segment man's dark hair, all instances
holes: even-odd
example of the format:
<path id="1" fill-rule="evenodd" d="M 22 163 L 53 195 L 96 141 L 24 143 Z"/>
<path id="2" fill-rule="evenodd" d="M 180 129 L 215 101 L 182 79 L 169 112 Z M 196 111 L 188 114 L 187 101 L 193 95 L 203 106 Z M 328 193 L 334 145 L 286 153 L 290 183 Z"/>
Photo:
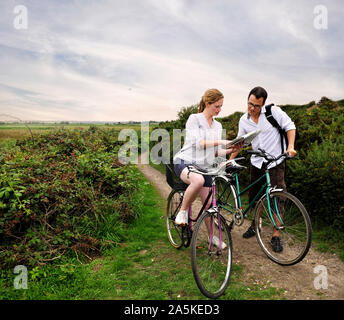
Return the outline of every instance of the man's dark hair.
<path id="1" fill-rule="evenodd" d="M 248 96 L 248 100 L 252 94 L 258 99 L 263 98 L 263 103 L 264 105 L 268 95 L 266 90 L 263 88 L 258 86 L 258 87 L 253 88 L 250 92 Z"/>

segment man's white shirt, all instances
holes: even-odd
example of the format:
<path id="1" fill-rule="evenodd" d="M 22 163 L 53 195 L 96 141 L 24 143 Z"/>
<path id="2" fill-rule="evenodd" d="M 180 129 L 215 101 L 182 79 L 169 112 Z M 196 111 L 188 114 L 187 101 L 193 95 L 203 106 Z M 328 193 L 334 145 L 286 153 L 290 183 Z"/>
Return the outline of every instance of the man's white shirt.
<path id="1" fill-rule="evenodd" d="M 257 152 L 259 147 L 272 155 L 277 157 L 282 153 L 281 146 L 280 134 L 277 128 L 273 127 L 266 117 L 266 110 L 264 105 L 261 110 L 257 123 L 251 119 L 251 118 L 247 111 L 239 120 L 239 126 L 238 137 L 258 129 L 261 130 L 260 134 L 252 140 L 252 149 Z M 296 126 L 289 116 L 279 107 L 273 106 L 271 109 L 271 114 L 285 131 L 296 129 Z M 253 155 L 251 157 L 251 164 L 257 168 L 261 168 L 264 162 L 264 158 Z M 268 166 L 271 168 L 281 163 L 284 158 L 272 163 Z M 285 144 L 285 151 L 287 147 Z"/>

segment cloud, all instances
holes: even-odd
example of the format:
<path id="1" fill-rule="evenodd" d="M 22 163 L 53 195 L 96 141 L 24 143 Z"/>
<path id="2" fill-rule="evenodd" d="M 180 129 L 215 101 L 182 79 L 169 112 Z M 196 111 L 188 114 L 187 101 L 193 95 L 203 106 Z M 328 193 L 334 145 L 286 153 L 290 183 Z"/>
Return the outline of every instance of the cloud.
<path id="1" fill-rule="evenodd" d="M 102 121 L 157 120 L 175 119 L 179 109 L 198 102 L 206 89 L 216 87 L 224 93 L 225 99 L 222 115 L 244 110 L 247 94 L 253 86 L 262 85 L 268 89 L 270 98 L 276 103 L 306 103 L 325 95 L 334 99 L 342 99 L 344 95 L 343 44 L 341 40 L 343 25 L 341 18 L 343 10 L 339 1 L 323 1 L 329 12 L 329 30 L 317 31 L 313 25 L 315 0 L 304 3 L 277 2 L 261 0 L 255 2 L 223 1 L 170 1 L 166 0 L 124 1 L 56 1 L 42 2 L 35 1 L 21 1 L 29 10 L 29 29 L 20 31 L 13 28 L 13 8 L 17 1 L 10 1 L 0 4 L 0 83 L 0 113 L 10 112 L 25 119 L 52 120 L 87 120 Z"/>

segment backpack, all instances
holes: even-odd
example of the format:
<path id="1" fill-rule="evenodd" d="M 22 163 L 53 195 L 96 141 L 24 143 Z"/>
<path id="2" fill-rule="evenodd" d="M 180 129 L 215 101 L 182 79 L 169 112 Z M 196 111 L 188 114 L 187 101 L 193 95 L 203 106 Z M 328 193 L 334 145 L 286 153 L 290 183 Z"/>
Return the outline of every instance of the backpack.
<path id="1" fill-rule="evenodd" d="M 275 105 L 274 104 L 270 104 L 270 105 L 265 106 L 266 111 L 265 115 L 267 119 L 271 124 L 273 126 L 279 131 L 281 138 L 281 146 L 282 154 L 285 150 L 284 149 L 284 143 L 282 142 L 286 141 L 286 146 L 288 146 L 288 140 L 286 131 L 281 128 L 281 127 L 276 120 L 272 115 L 271 111 L 271 107 Z M 296 129 L 296 133 L 295 140 L 296 140 L 298 136 L 298 133 Z"/>

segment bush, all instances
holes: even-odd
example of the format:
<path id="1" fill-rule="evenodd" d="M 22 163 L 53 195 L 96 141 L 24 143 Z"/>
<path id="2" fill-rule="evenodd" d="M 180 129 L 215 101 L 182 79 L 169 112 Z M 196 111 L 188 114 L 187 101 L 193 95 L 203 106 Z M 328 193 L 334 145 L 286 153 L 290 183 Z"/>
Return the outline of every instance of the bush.
<path id="1" fill-rule="evenodd" d="M 294 147 L 298 151 L 297 160 L 287 162 L 287 189 L 301 200 L 310 214 L 312 220 L 328 226 L 334 225 L 344 232 L 344 207 L 342 199 L 344 180 L 343 163 L 344 155 L 343 144 L 344 112 L 344 100 L 333 101 L 323 96 L 317 104 L 314 100 L 304 105 L 288 105 L 280 106 L 291 118 L 295 122 L 299 135 Z M 243 113 L 237 112 L 228 116 L 217 119 L 226 131 L 226 138 L 231 140 L 237 136 L 239 120 Z M 187 118 L 192 112 L 198 112 L 193 105 L 188 108 L 182 108 L 178 115 L 178 120 L 161 123 L 160 127 L 167 129 L 172 136 L 172 129 L 184 129 Z M 249 182 L 249 170 L 245 170 L 240 173 L 240 182 L 242 190 Z M 246 166 L 249 164 L 249 156 L 247 156 Z M 244 155 L 243 151 L 239 156 Z"/>
<path id="2" fill-rule="evenodd" d="M 138 203 L 134 191 L 139 178 L 137 171 L 133 166 L 122 166 L 116 157 L 120 145 L 117 141 L 117 132 L 113 130 L 102 130 L 92 126 L 89 130 L 79 130 L 73 131 L 61 130 L 36 137 L 34 141 L 27 139 L 17 142 L 15 146 L 2 152 L 0 160 L 0 265 L 15 265 L 19 264 L 32 265 L 43 264 L 57 259 L 66 253 L 74 252 L 79 259 L 99 254 L 103 247 L 116 244 L 123 240 L 125 225 L 139 214 Z"/>
<path id="3" fill-rule="evenodd" d="M 344 219 L 343 204 L 341 197 L 343 190 L 344 175 L 343 168 L 344 151 L 343 144 L 344 140 L 342 134 L 344 126 L 344 108 L 340 101 L 336 102 L 324 97 L 317 104 L 313 101 L 306 105 L 300 106 L 284 106 L 283 108 L 295 122 L 301 137 L 296 142 L 296 149 L 299 153 L 297 157 L 298 160 L 288 162 L 287 179 L 288 190 L 297 195 L 304 204 L 313 221 L 320 225 L 335 226 L 344 232 Z"/>
<path id="4" fill-rule="evenodd" d="M 288 167 L 288 190 L 301 199 L 313 221 L 323 224 L 330 225 L 344 232 L 344 207 L 342 195 L 343 195 L 344 177 L 344 139 L 341 135 L 336 141 L 326 140 L 320 143 L 315 142 L 309 150 L 301 150 L 300 160 L 290 161 Z"/>

